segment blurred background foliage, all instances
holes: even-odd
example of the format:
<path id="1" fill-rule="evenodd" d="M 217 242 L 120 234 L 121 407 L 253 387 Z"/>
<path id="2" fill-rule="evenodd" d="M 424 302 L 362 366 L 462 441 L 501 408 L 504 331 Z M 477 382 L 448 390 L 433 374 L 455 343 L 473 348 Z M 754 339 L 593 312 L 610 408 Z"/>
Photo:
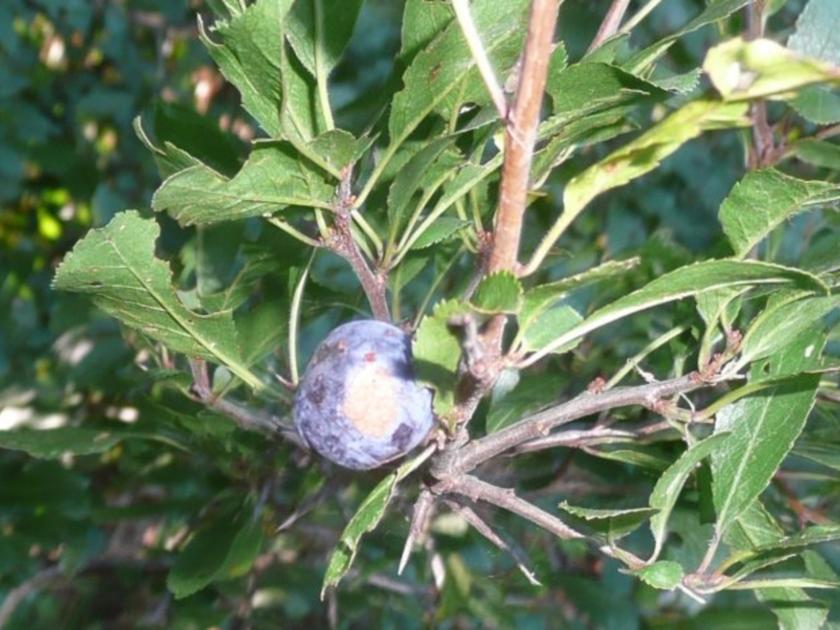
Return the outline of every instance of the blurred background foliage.
<path id="1" fill-rule="evenodd" d="M 0 11 L 0 429 L 83 427 L 107 436 L 78 456 L 59 455 L 43 444 L 0 451 L 0 598 L 17 597 L 11 628 L 248 627 L 389 627 L 653 628 L 666 627 L 767 628 L 776 620 L 750 593 L 725 593 L 704 609 L 679 595 L 652 590 L 582 543 L 557 541 L 504 514 L 497 522 L 528 551 L 544 587 L 529 586 L 512 564 L 451 514 L 436 519 L 434 560 L 449 576 L 439 592 L 427 558 L 415 559 L 401 582 L 392 577 L 404 539 L 410 495 L 365 542 L 351 577 L 323 604 L 318 597 L 326 556 L 354 508 L 383 473 L 348 474 L 293 452 L 284 444 L 239 431 L 231 421 L 183 397 L 186 382 L 170 358 L 92 308 L 84 297 L 49 290 L 56 263 L 89 228 L 103 226 L 118 210 L 135 207 L 148 216 L 149 197 L 161 181 L 151 153 L 134 131 L 135 115 L 151 139 L 176 141 L 181 132 L 206 138 L 204 159 L 217 158 L 220 170 L 236 170 L 230 147 L 242 154 L 257 131 L 197 40 L 196 16 L 210 13 L 202 0 L 3 0 Z M 653 174 L 596 201 L 561 242 L 565 255 L 550 273 L 559 275 L 588 267 L 601 258 L 643 254 L 643 265 L 619 283 L 580 297 L 599 303 L 698 256 L 723 252 L 716 210 L 745 167 L 741 136 L 723 132 L 689 143 Z M 163 230 L 159 254 L 171 261 L 184 301 L 218 292 L 242 269 L 241 242 L 262 253 L 254 316 L 263 371 L 286 373 L 284 304 L 308 255 L 303 246 L 248 221 L 195 232 L 158 215 Z M 498 465 L 496 480 L 514 479 L 540 503 L 645 496 L 668 459 L 622 451 L 611 460 L 572 449 L 558 449 Z M 338 126 L 361 131 L 382 104 L 383 88 L 395 81 L 401 7 L 396 0 L 367 0 L 348 51 L 331 79 Z M 620 338 L 608 327 L 562 361 L 564 377 L 551 380 L 549 394 L 578 391 L 596 376 L 612 374 L 634 353 L 672 326 L 680 305 L 625 320 Z M 303 313 L 302 352 L 304 358 L 334 324 L 363 308 L 360 293 L 343 261 L 324 255 L 317 260 Z M 774 512 L 793 523 L 803 515 L 792 509 L 787 484 L 794 483 L 811 510 L 838 518 L 838 463 L 818 469 L 804 461 L 769 491 Z M 780 258 L 799 259 L 806 249 L 836 255 L 836 219 L 817 213 L 797 218 L 776 247 Z M 561 33 L 573 60 L 583 54 L 609 2 L 567 0 L 560 13 Z M 633 34 L 640 44 L 657 40 L 702 10 L 703 0 L 668 0 Z M 675 513 L 676 538 L 670 552 L 684 559 L 701 555 L 710 532 L 694 505 Z M 404 297 L 403 316 L 414 316 L 435 277 L 452 260 L 453 248 L 417 257 L 418 279 Z M 674 71 L 695 68 L 719 33 L 709 26 L 680 40 L 668 54 Z M 178 563 L 189 564 L 211 586 L 180 600 L 170 594 Z M 548 195 L 535 205 L 532 236 L 549 225 L 563 188 L 549 181 Z M 790 0 L 773 16 L 768 32 L 783 41 L 803 3 Z M 645 369 L 668 374 L 679 349 L 651 354 Z M 449 295 L 469 273 L 447 274 L 435 295 Z M 259 512 L 258 531 L 240 529 L 239 514 Z M 836 419 L 818 407 L 818 430 L 836 429 Z M 189 532 L 198 530 L 190 557 L 176 554 Z M 560 183 L 582 163 L 573 159 L 556 175 Z M 607 150 L 601 145 L 580 157 L 586 164 Z M 233 537 L 241 544 L 233 549 L 214 544 Z M 536 374 L 531 392 L 547 389 Z M 838 567 L 840 551 L 824 553 Z M 829 618 L 840 624 L 837 606 Z"/>

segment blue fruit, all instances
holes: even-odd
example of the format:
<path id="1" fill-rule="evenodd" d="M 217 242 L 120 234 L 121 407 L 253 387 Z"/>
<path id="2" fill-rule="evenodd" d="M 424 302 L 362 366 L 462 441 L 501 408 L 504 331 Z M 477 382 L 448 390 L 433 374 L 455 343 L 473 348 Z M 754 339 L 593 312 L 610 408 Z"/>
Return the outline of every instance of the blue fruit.
<path id="1" fill-rule="evenodd" d="M 316 350 L 298 386 L 294 404 L 294 421 L 299 434 L 318 453 L 339 465 L 354 469 L 374 468 L 409 452 L 427 436 L 435 423 L 431 405 L 431 392 L 415 380 L 410 337 L 395 326 L 379 321 L 365 320 L 344 324 L 332 331 Z"/>

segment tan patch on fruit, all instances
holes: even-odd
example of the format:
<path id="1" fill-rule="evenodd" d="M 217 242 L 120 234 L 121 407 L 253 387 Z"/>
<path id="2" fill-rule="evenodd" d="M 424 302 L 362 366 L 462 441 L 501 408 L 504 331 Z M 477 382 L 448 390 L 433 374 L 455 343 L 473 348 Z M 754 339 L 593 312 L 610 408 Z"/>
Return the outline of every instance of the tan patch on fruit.
<path id="1" fill-rule="evenodd" d="M 357 369 L 346 383 L 343 410 L 344 414 L 357 429 L 364 435 L 380 439 L 389 433 L 397 413 L 397 401 L 395 395 L 396 385 L 392 376 L 384 369 L 372 366 L 365 369 Z"/>

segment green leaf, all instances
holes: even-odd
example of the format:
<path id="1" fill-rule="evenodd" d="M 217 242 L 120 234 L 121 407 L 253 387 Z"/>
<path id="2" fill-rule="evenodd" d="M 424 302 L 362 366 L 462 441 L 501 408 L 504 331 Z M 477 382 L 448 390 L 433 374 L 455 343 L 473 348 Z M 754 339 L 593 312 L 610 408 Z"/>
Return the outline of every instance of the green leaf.
<path id="1" fill-rule="evenodd" d="M 492 433 L 518 421 L 526 415 L 535 411 L 557 400 L 560 394 L 558 379 L 554 376 L 539 375 L 530 376 L 517 384 L 515 388 L 500 398 L 494 397 L 491 401 L 486 420 L 486 433 Z"/>
<path id="2" fill-rule="evenodd" d="M 542 313 L 573 290 L 596 282 L 620 277 L 638 266 L 640 262 L 640 258 L 631 258 L 623 261 L 609 261 L 580 273 L 526 290 L 519 318 L 520 328 L 524 330 L 531 326 Z"/>
<path id="3" fill-rule="evenodd" d="M 840 170 L 840 145 L 835 144 L 824 140 L 804 139 L 794 143 L 790 148 L 794 156 L 800 160 L 814 166 L 836 170 Z M 840 114 L 836 120 L 840 121 Z"/>
<path id="4" fill-rule="evenodd" d="M 592 331 L 642 310 L 701 293 L 705 291 L 735 286 L 767 284 L 789 284 L 825 293 L 825 286 L 817 277 L 802 271 L 771 264 L 748 261 L 724 260 L 709 260 L 679 268 L 654 280 L 647 285 L 594 312 L 581 323 L 557 338 L 541 351 L 525 361 L 522 365 L 529 365 L 548 353 Z"/>
<path id="5" fill-rule="evenodd" d="M 499 313 L 518 313 L 522 300 L 523 290 L 519 280 L 510 271 L 501 271 L 485 276 L 480 282 L 471 300 L 472 306 L 482 313 L 492 314 Z"/>
<path id="6" fill-rule="evenodd" d="M 638 130 L 638 125 L 632 120 L 626 117 L 622 107 L 576 119 L 560 125 L 559 131 L 553 137 L 554 126 L 560 124 L 557 117 L 545 122 L 539 133 L 540 139 L 549 138 L 545 145 L 534 154 L 530 177 L 531 191 L 543 186 L 548 177 L 555 169 L 566 161 L 577 151 L 588 146 L 605 142 L 617 136 Z"/>
<path id="7" fill-rule="evenodd" d="M 756 590 L 790 588 L 815 589 L 836 589 L 840 588 L 840 580 L 824 580 L 806 577 L 793 577 L 769 578 L 750 580 L 744 580 L 728 586 L 727 590 Z"/>
<path id="8" fill-rule="evenodd" d="M 455 14 L 448 2 L 430 2 L 426 0 L 406 0 L 401 29 L 401 41 L 400 60 L 406 63 L 410 62 L 419 51 L 424 48 L 440 33 L 446 28 L 447 24 L 453 20 Z"/>
<path id="9" fill-rule="evenodd" d="M 219 291 L 200 295 L 201 305 L 209 311 L 218 311 L 235 309 L 242 305 L 251 295 L 262 278 L 278 269 L 282 262 L 271 252 L 264 248 L 251 246 L 246 244 L 241 248 L 245 258 L 245 263 L 226 287 Z"/>
<path id="10" fill-rule="evenodd" d="M 793 451 L 795 455 L 806 458 L 810 460 L 831 468 L 840 472 L 840 444 L 836 443 L 825 443 L 808 440 L 799 440 Z"/>
<path id="11" fill-rule="evenodd" d="M 658 512 L 656 508 L 647 507 L 610 509 L 573 506 L 564 501 L 558 506 L 573 516 L 586 521 L 587 525 L 603 535 L 610 541 L 615 541 L 629 534 Z"/>
<path id="12" fill-rule="evenodd" d="M 242 364 L 233 321 L 229 310 L 201 316 L 187 309 L 178 298 L 172 286 L 171 270 L 165 262 L 155 257 L 155 243 L 161 230 L 154 220 L 141 218 L 135 210 L 117 214 L 106 227 L 90 231 L 65 258 L 57 270 L 53 283 L 55 289 L 91 294 L 97 306 L 124 323 L 163 343 L 176 352 L 217 361 L 225 366 L 254 389 L 264 389 L 263 383 Z"/>
<path id="13" fill-rule="evenodd" d="M 787 45 L 790 49 L 807 56 L 823 60 L 840 67 L 840 8 L 840 4 L 832 0 L 809 0 L 804 9 L 798 17 L 795 30 L 788 40 Z"/>
<path id="14" fill-rule="evenodd" d="M 207 224 L 273 214 L 284 207 L 292 205 L 327 209 L 331 207 L 335 188 L 320 169 L 314 169 L 310 162 L 302 160 L 287 142 L 257 142 L 248 160 L 234 178 L 228 179 L 204 165 L 194 166 L 178 173 L 165 180 L 153 197 L 152 206 L 155 211 L 166 211 L 182 225 Z"/>
<path id="15" fill-rule="evenodd" d="M 227 20 L 218 20 L 210 29 L 211 38 L 200 23 L 200 37 L 225 78 L 236 86 L 242 97 L 242 105 L 271 137 L 279 137 L 283 134 L 279 117 L 281 87 L 280 56 L 287 14 L 292 4 L 292 0 L 257 0 L 244 11 Z"/>
<path id="16" fill-rule="evenodd" d="M 618 67 L 603 63 L 597 63 L 584 61 L 565 67 L 554 65 L 550 67 L 546 90 L 553 102 L 553 115 L 578 118 L 593 112 L 646 98 L 663 98 L 667 93 L 657 86 Z"/>
<path id="17" fill-rule="evenodd" d="M 560 304 L 541 312 L 539 316 L 529 324 L 526 328 L 522 329 L 522 349 L 528 352 L 541 350 L 547 347 L 553 340 L 579 325 L 584 318 L 577 310 L 567 304 Z M 552 348 L 551 352 L 559 354 L 569 351 L 578 345 L 580 338 L 558 347 Z"/>
<path id="18" fill-rule="evenodd" d="M 650 528 L 655 540 L 655 547 L 651 559 L 658 558 L 667 534 L 667 522 L 682 490 L 689 476 L 693 473 L 700 462 L 714 452 L 728 437 L 728 433 L 722 432 L 711 436 L 695 444 L 684 452 L 659 478 L 649 498 L 649 506 L 657 510 L 656 514 L 651 517 Z"/>
<path id="19" fill-rule="evenodd" d="M 429 113 L 435 110 L 439 104 L 460 88 L 462 82 L 472 73 L 477 73 L 476 65 L 458 24 L 452 22 L 422 50 L 416 55 L 403 76 L 404 89 L 396 94 L 392 101 L 388 128 L 391 145 L 395 147 L 401 144 Z M 472 15 L 490 60 L 496 68 L 504 69 L 515 63 L 525 32 L 524 24 L 528 3 L 523 0 L 512 0 L 500 3 L 495 0 L 475 0 L 471 5 Z"/>
<path id="20" fill-rule="evenodd" d="M 419 233 L 410 248 L 412 250 L 417 250 L 424 249 L 450 238 L 457 234 L 460 230 L 469 225 L 469 221 L 459 219 L 455 217 L 438 217 L 428 228 Z"/>
<path id="21" fill-rule="evenodd" d="M 587 454 L 591 456 L 641 467 L 657 471 L 665 470 L 671 461 L 665 457 L 660 450 L 654 450 L 650 446 L 629 444 L 625 444 L 616 448 L 606 445 L 596 448 L 591 448 L 587 450 Z"/>
<path id="22" fill-rule="evenodd" d="M 686 35 L 708 25 L 713 24 L 727 17 L 748 4 L 751 0 L 719 0 L 707 4 L 707 8 L 681 28 L 671 33 L 666 37 L 633 55 L 624 65 L 632 72 L 642 72 L 663 55 L 677 41 Z"/>
<path id="23" fill-rule="evenodd" d="M 432 141 L 413 155 L 395 177 L 388 194 L 388 220 L 394 235 L 399 234 L 405 226 L 407 218 L 407 210 L 417 192 L 436 188 L 442 183 L 441 177 L 449 174 L 461 164 L 462 158 L 455 152 L 446 151 L 454 140 L 452 136 Z"/>
<path id="24" fill-rule="evenodd" d="M 224 563 L 214 577 L 215 580 L 239 577 L 245 575 L 249 572 L 261 549 L 263 538 L 262 525 L 258 518 L 247 517 L 244 524 L 237 532 L 231 544 Z"/>
<path id="25" fill-rule="evenodd" d="M 744 512 L 766 487 L 801 432 L 813 405 L 819 380 L 819 375 L 805 374 L 740 400 L 717 413 L 715 432 L 729 431 L 729 435 L 712 458 L 713 495 L 717 516 L 716 528 L 718 536 L 722 536 L 740 514 Z"/>
<path id="26" fill-rule="evenodd" d="M 840 304 L 838 297 L 831 296 L 800 299 L 796 299 L 779 304 L 771 301 L 764 310 L 752 323 L 744 336 L 741 347 L 741 355 L 738 361 L 739 367 L 766 357 L 785 347 L 797 337 L 817 324 L 830 312 Z M 815 359 L 819 357 L 819 350 L 816 340 L 819 336 L 815 330 L 815 343 L 803 349 L 806 356 Z"/>
<path id="27" fill-rule="evenodd" d="M 623 185 L 653 170 L 667 157 L 688 141 L 708 130 L 721 129 L 748 125 L 746 104 L 725 104 L 709 101 L 696 101 L 686 105 L 634 140 L 617 150 L 571 179 L 564 190 L 562 223 L 566 226 L 599 194 Z"/>
<path id="28" fill-rule="evenodd" d="M 788 536 L 772 542 L 762 544 L 757 547 L 757 551 L 772 550 L 800 550 L 828 542 L 833 542 L 840 539 L 840 525 L 818 525 L 807 528 L 792 536 Z"/>
<path id="29" fill-rule="evenodd" d="M 840 92 L 825 86 L 815 85 L 802 88 L 788 103 L 803 117 L 814 124 L 825 125 L 840 122 Z"/>
<path id="30" fill-rule="evenodd" d="M 749 172 L 732 190 L 722 204 L 719 213 L 719 220 L 737 256 L 744 257 L 771 232 L 789 218 L 812 207 L 840 201 L 840 186 L 826 181 L 808 181 L 789 176 L 771 168 Z"/>
<path id="31" fill-rule="evenodd" d="M 78 427 L 61 427 L 56 429 L 42 430 L 19 429 L 0 431 L 0 448 L 22 451 L 33 457 L 48 459 L 58 459 L 65 454 L 82 455 L 95 454 L 105 452 L 120 442 L 126 435 L 116 432 Z"/>
<path id="32" fill-rule="evenodd" d="M 788 98 L 801 88 L 818 83 L 837 83 L 840 79 L 840 70 L 822 61 L 803 57 L 768 39 L 745 41 L 741 38 L 735 38 L 711 49 L 707 54 L 703 67 L 715 87 L 725 100 L 732 101 L 759 98 Z"/>
<path id="33" fill-rule="evenodd" d="M 769 602 L 779 622 L 779 626 L 784 630 L 797 630 L 801 628 L 822 628 L 828 613 L 826 607 L 819 602 L 813 600 L 800 588 L 779 588 L 756 591 L 756 597 L 761 601 Z M 754 501 L 752 505 L 738 518 L 726 536 L 727 545 L 736 549 L 747 550 L 747 558 L 757 549 L 770 546 L 784 539 L 784 531 L 759 501 Z M 762 568 L 760 559 L 758 563 L 747 561 L 735 577 L 742 579 L 752 573 L 752 567 Z M 763 563 L 766 567 L 777 559 L 784 560 L 791 554 L 777 553 Z M 814 577 L 827 577 L 816 574 Z"/>
<path id="34" fill-rule="evenodd" d="M 283 135 L 302 153 L 315 163 L 319 163 L 321 156 L 310 151 L 308 144 L 313 138 L 328 130 L 327 120 L 314 78 L 309 74 L 292 49 L 283 44 L 278 48 L 282 91 L 279 118 Z"/>
<path id="35" fill-rule="evenodd" d="M 288 304 L 282 299 L 266 301 L 256 306 L 249 312 L 236 316 L 236 323 L 242 350 L 243 360 L 246 365 L 253 365 L 277 350 L 280 346 L 288 326 Z"/>
<path id="36" fill-rule="evenodd" d="M 413 345 L 413 355 L 419 379 L 429 385 L 435 390 L 434 409 L 437 415 L 445 418 L 454 405 L 454 398 L 458 367 L 461 355 L 461 344 L 458 334 L 449 325 L 449 320 L 454 316 L 469 313 L 469 306 L 462 302 L 454 300 L 440 302 L 436 305 L 432 314 L 424 317 L 416 333 Z"/>
<path id="37" fill-rule="evenodd" d="M 221 516 L 208 525 L 197 531 L 179 555 L 167 577 L 167 586 L 177 600 L 186 597 L 204 588 L 215 581 L 243 575 L 249 571 L 258 553 L 262 543 L 262 532 L 259 522 L 247 515 L 239 519 Z"/>
<path id="38" fill-rule="evenodd" d="M 327 589 L 336 586 L 351 567 L 363 535 L 374 530 L 381 521 L 392 498 L 397 484 L 425 461 L 430 453 L 424 453 L 405 463 L 378 483 L 374 489 L 369 493 L 346 526 L 331 554 L 322 584 L 321 599 L 323 599 Z"/>
<path id="39" fill-rule="evenodd" d="M 329 2 L 329 0 L 297 0 L 287 18 L 288 38 L 301 62 L 313 76 L 322 75 L 326 77 L 338 63 L 344 50 L 349 42 L 362 5 L 364 0 L 343 0 L 339 2 Z"/>
<path id="40" fill-rule="evenodd" d="M 644 582 L 654 588 L 661 590 L 672 590 L 679 586 L 684 575 L 683 568 L 679 563 L 672 561 L 659 561 L 632 572 Z"/>

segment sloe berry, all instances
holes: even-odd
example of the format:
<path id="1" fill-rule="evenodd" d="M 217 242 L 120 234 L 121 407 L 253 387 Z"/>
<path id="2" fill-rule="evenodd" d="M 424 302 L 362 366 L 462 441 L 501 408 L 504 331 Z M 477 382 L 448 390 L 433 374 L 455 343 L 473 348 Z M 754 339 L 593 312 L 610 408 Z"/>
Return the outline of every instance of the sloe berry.
<path id="1" fill-rule="evenodd" d="M 408 453 L 426 437 L 435 424 L 431 403 L 431 392 L 415 380 L 410 336 L 394 326 L 380 321 L 362 320 L 341 325 L 332 331 L 317 348 L 298 386 L 294 404 L 294 421 L 299 434 L 319 454 L 340 465 L 354 469 L 371 469 Z"/>

